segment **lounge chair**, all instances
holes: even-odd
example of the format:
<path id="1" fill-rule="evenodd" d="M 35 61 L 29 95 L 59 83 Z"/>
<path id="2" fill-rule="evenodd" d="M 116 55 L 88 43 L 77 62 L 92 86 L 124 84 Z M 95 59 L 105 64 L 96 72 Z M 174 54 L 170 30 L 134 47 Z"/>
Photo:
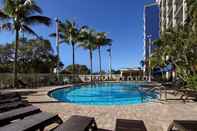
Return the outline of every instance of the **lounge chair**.
<path id="1" fill-rule="evenodd" d="M 0 92 L 0 105 L 5 103 L 9 103 L 18 101 L 22 101 L 22 99 L 21 95 L 17 94 L 19 93 L 13 92 Z"/>
<path id="2" fill-rule="evenodd" d="M 65 122 L 56 128 L 54 131 L 91 131 L 89 130 L 94 131 L 111 131 L 109 130 L 103 129 L 99 129 L 98 130 L 97 125 L 94 118 L 93 117 L 79 116 L 75 115 L 73 116 L 72 116 Z"/>
<path id="3" fill-rule="evenodd" d="M 30 105 L 26 100 L 22 100 L 22 98 L 18 93 L 14 92 L 2 92 L 4 93 L 0 93 L 0 112 L 4 112 L 7 111 L 21 107 L 29 106 Z"/>
<path id="4" fill-rule="evenodd" d="M 21 97 L 18 93 L 14 92 L 0 92 L 0 99 L 10 98 L 17 97 Z"/>
<path id="5" fill-rule="evenodd" d="M 143 121 L 141 120 L 129 120 L 121 119 L 117 119 L 116 124 L 116 126 L 115 131 L 147 131 L 147 130 L 145 126 Z"/>
<path id="6" fill-rule="evenodd" d="M 113 130 L 102 129 L 98 129 L 95 131 L 111 131 Z"/>
<path id="7" fill-rule="evenodd" d="M 184 89 L 183 89 L 178 91 L 182 93 L 182 94 L 180 98 L 182 100 L 185 102 L 186 101 L 190 98 L 195 98 L 192 100 L 197 101 L 197 91 L 196 90 Z"/>
<path id="8" fill-rule="evenodd" d="M 163 82 L 162 85 L 171 89 L 177 89 L 175 90 L 180 89 L 181 89 L 185 86 L 185 82 L 181 79 L 176 79 L 175 81 L 169 82 Z"/>
<path id="9" fill-rule="evenodd" d="M 42 112 L 40 113 L 23 118 L 25 119 L 19 120 L 17 121 L 5 126 L 1 127 L 0 126 L 0 131 L 33 131 L 38 130 L 38 129 L 42 131 L 46 127 L 49 125 L 54 124 L 54 123 L 61 124 L 62 122 L 62 121 L 58 115 L 51 114 L 44 112 Z M 70 131 L 72 131 L 71 129 Z"/>
<path id="10" fill-rule="evenodd" d="M 26 101 L 19 101 L 15 102 L 2 104 L 0 106 L 0 113 L 3 112 L 7 111 L 21 107 L 29 106 L 30 104 Z"/>
<path id="11" fill-rule="evenodd" d="M 171 126 L 169 126 L 167 131 L 197 131 L 197 121 L 191 120 L 175 120 L 169 125 Z"/>
<path id="12" fill-rule="evenodd" d="M 19 96 L 14 96 L 16 97 L 4 98 L 0 99 L 0 106 L 2 104 L 14 102 L 21 101 L 21 97 Z"/>
<path id="13" fill-rule="evenodd" d="M 96 130 L 97 128 L 97 126 L 94 118 L 92 117 L 79 116 L 75 115 L 75 116 L 70 117 L 66 122 L 57 127 L 54 131 L 89 131 L 89 129 Z"/>
<path id="14" fill-rule="evenodd" d="M 12 121 L 18 119 L 24 119 L 22 118 L 26 117 L 30 115 L 34 115 L 33 114 L 41 112 L 42 111 L 38 108 L 34 106 L 30 106 L 26 107 L 20 108 L 5 112 L 1 113 L 0 114 L 0 126 L 2 126 L 8 124 Z"/>
<path id="15" fill-rule="evenodd" d="M 165 87 L 165 90 L 172 90 L 173 92 L 171 93 L 175 95 L 175 96 L 181 92 L 179 91 L 185 89 L 185 83 L 182 79 L 178 79 L 172 82 L 168 82 L 160 83 L 164 86 L 162 87 Z"/>

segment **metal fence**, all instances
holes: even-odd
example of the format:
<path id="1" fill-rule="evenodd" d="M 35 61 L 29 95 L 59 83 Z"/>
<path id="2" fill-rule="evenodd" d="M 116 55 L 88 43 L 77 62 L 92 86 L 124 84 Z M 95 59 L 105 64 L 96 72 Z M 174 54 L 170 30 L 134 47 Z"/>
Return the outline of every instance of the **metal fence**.
<path id="1" fill-rule="evenodd" d="M 139 81 L 144 79 L 142 78 L 137 76 L 133 77 L 131 76 L 127 77 L 123 77 L 120 75 L 111 74 L 113 75 L 106 74 L 104 75 L 70 75 L 60 74 L 58 78 L 56 74 L 18 74 L 18 78 L 19 84 L 18 88 L 33 88 L 45 86 L 58 85 L 62 85 L 68 83 L 72 83 L 73 81 L 73 79 L 76 83 L 85 82 L 90 82 L 92 78 L 93 81 Z M 10 73 L 8 74 L 7 74 L 3 73 L 5 74 L 0 74 L 0 89 L 5 88 L 14 88 L 13 85 L 14 75 Z"/>
<path id="2" fill-rule="evenodd" d="M 18 74 L 19 88 L 21 87 L 21 88 L 26 85 L 27 86 L 30 88 L 38 87 L 43 86 L 47 86 L 52 85 L 57 83 L 55 83 L 57 80 L 56 75 L 52 74 Z M 13 81 L 14 79 L 13 74 L 0 74 L 0 88 L 9 88 L 13 87 Z"/>

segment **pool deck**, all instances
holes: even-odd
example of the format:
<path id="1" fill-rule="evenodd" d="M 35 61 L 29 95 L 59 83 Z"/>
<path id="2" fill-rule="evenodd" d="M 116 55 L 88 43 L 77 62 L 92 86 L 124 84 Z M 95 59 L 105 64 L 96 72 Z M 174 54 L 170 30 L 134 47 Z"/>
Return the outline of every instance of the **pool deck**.
<path id="1" fill-rule="evenodd" d="M 191 102 L 184 103 L 180 100 L 176 100 L 165 102 L 154 102 L 143 104 L 138 105 L 116 106 L 88 106 L 68 104 L 56 101 L 56 100 L 48 96 L 48 92 L 60 88 L 64 86 L 54 87 L 44 87 L 36 89 L 24 89 L 10 90 L 13 91 L 17 91 L 21 93 L 27 100 L 44 111 L 52 113 L 58 113 L 65 122 L 70 116 L 75 115 L 81 115 L 95 117 L 97 124 L 99 128 L 109 129 L 113 130 L 115 127 L 115 122 L 117 118 L 139 120 L 143 120 L 145 124 L 148 131 L 166 131 L 170 123 L 174 120 L 197 120 L 197 103 Z M 175 99 L 176 97 L 169 95 L 169 98 Z M 66 85 L 67 88 L 72 85 Z"/>

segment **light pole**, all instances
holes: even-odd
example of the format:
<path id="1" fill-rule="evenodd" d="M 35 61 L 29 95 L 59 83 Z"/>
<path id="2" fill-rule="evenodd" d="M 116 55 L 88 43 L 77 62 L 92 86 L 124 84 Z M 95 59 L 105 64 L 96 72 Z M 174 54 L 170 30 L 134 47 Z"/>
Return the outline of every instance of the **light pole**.
<path id="1" fill-rule="evenodd" d="M 152 50 L 151 52 L 152 48 L 152 35 L 148 35 L 147 37 L 148 39 L 148 43 L 149 47 L 148 45 L 149 49 L 149 71 L 148 82 L 151 82 L 151 59 L 150 61 L 151 57 Z"/>
<path id="2" fill-rule="evenodd" d="M 56 27 L 56 43 L 57 57 L 57 64 L 56 73 L 58 81 L 59 83 L 59 64 L 60 60 L 59 53 L 59 25 L 60 21 L 58 17 L 56 19 L 55 17 Z"/>

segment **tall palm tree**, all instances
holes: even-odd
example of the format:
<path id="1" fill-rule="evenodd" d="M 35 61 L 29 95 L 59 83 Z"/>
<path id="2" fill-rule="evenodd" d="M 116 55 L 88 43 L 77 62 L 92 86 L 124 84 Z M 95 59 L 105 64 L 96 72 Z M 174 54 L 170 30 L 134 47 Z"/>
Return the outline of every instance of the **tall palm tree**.
<path id="1" fill-rule="evenodd" d="M 68 44 L 72 46 L 72 72 L 73 76 L 75 73 L 75 47 L 78 41 L 79 29 L 77 27 L 75 22 L 73 21 L 67 20 L 63 23 L 60 23 L 59 26 L 59 33 L 60 43 L 64 43 Z M 53 34 L 49 35 L 53 37 L 56 36 L 56 33 L 52 33 Z"/>
<path id="2" fill-rule="evenodd" d="M 1 26 L 1 30 L 14 30 L 15 32 L 15 50 L 14 69 L 14 86 L 17 86 L 17 63 L 18 51 L 19 41 L 20 31 L 31 34 L 37 37 L 39 36 L 29 27 L 33 25 L 41 24 L 49 26 L 51 23 L 50 18 L 44 16 L 38 15 L 36 14 L 42 14 L 42 9 L 38 6 L 34 0 L 3 0 L 3 7 L 4 8 L 0 9 L 0 20 L 2 20 Z"/>
<path id="3" fill-rule="evenodd" d="M 100 74 L 101 76 L 102 71 L 101 56 L 101 47 L 104 46 L 110 45 L 112 42 L 112 40 L 108 38 L 107 39 L 107 34 L 104 32 L 98 32 L 96 38 L 96 45 L 98 49 L 99 60 L 99 64 Z"/>
<path id="4" fill-rule="evenodd" d="M 107 51 L 109 54 L 109 69 L 110 79 L 112 79 L 112 44 L 109 44 L 109 49 L 107 49 Z"/>
<path id="5" fill-rule="evenodd" d="M 83 48 L 88 50 L 89 51 L 90 63 L 90 67 L 91 79 L 91 83 L 92 81 L 92 76 L 93 68 L 92 64 L 93 52 L 96 48 L 97 47 L 96 44 L 96 34 L 95 30 L 92 29 L 87 26 L 83 26 L 80 30 L 79 41 L 80 41 L 79 46 Z"/>

